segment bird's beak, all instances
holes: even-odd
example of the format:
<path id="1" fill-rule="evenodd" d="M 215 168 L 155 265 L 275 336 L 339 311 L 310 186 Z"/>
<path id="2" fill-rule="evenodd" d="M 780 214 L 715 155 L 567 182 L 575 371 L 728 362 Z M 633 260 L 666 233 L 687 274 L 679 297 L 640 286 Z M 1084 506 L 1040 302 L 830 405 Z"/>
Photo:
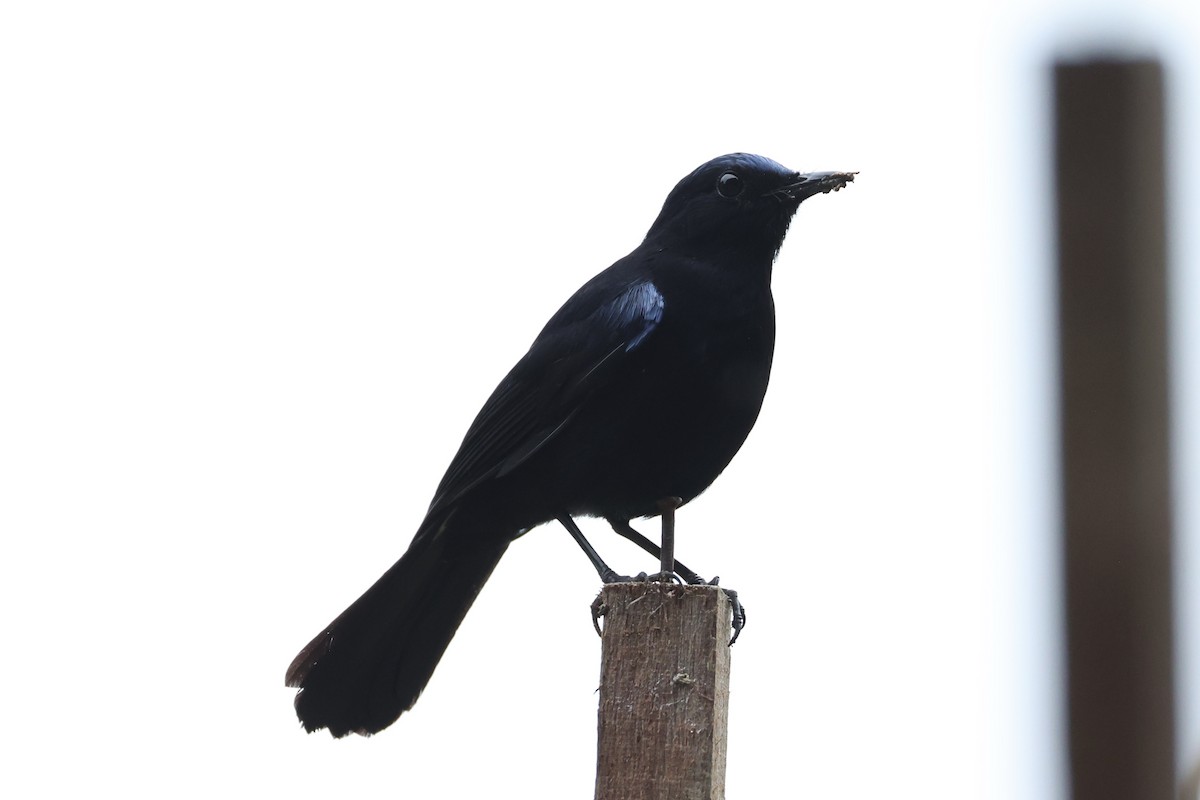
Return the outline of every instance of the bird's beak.
<path id="1" fill-rule="evenodd" d="M 792 182 L 766 193 L 764 196 L 772 196 L 781 201 L 785 199 L 800 201 L 819 193 L 826 193 L 839 190 L 848 183 L 853 181 L 857 172 L 815 172 L 804 174 L 796 173 Z"/>

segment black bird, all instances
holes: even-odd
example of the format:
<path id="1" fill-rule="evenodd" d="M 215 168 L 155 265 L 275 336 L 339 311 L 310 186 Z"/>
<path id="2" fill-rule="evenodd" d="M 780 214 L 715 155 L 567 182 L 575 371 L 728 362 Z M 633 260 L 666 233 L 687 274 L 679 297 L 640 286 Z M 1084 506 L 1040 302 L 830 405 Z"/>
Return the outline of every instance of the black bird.
<path id="1" fill-rule="evenodd" d="M 775 326 L 770 280 L 773 264 L 795 211 L 805 198 L 845 186 L 854 173 L 797 173 L 758 155 L 730 154 L 701 165 L 674 187 L 641 245 L 582 286 L 547 323 L 526 354 L 500 383 L 471 425 L 406 553 L 382 577 L 299 653 L 287 671 L 286 685 L 298 688 L 295 710 L 308 732 L 327 727 L 334 736 L 378 733 L 414 705 L 464 616 L 510 543 L 536 525 L 558 519 L 576 538 L 606 581 L 617 578 L 583 538 L 571 517 L 600 517 L 653 553 L 659 549 L 629 526 L 629 520 L 667 513 L 703 492 L 731 461 L 754 424 L 764 398 L 772 362 Z M 693 583 L 700 578 L 681 567 L 678 572 Z"/>

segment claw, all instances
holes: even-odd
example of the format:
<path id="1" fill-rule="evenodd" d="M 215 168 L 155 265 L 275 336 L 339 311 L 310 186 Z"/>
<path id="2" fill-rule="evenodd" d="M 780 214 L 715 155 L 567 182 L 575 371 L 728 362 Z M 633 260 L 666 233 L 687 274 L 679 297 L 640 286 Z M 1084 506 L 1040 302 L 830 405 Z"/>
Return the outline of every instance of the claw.
<path id="1" fill-rule="evenodd" d="M 599 623 L 599 619 L 607 613 L 608 607 L 602 600 L 603 595 L 601 592 L 594 600 L 591 605 L 592 622 L 598 636 L 603 637 L 602 630 Z"/>
<path id="2" fill-rule="evenodd" d="M 746 614 L 744 606 L 741 603 L 735 590 L 727 589 L 723 589 L 730 601 L 732 608 L 732 628 L 734 633 L 727 646 L 732 646 L 737 640 L 746 623 Z"/>

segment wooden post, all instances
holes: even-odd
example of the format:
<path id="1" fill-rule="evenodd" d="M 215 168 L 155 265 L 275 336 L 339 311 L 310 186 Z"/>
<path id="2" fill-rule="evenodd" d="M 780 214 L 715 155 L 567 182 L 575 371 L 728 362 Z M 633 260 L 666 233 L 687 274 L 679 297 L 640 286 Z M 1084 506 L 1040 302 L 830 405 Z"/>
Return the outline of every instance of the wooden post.
<path id="1" fill-rule="evenodd" d="M 1071 786 L 1075 798 L 1172 798 L 1175 775 L 1174 753 L 1171 534 L 1169 451 L 1163 92 L 1162 68 L 1156 61 L 1097 60 L 1057 65 L 1055 73 L 1061 417 Z"/>
<path id="2" fill-rule="evenodd" d="M 606 584 L 599 599 L 604 616 L 599 714 L 599 731 L 596 800 L 724 800 L 731 611 L 728 599 L 719 587 L 685 586 L 652 582 Z"/>

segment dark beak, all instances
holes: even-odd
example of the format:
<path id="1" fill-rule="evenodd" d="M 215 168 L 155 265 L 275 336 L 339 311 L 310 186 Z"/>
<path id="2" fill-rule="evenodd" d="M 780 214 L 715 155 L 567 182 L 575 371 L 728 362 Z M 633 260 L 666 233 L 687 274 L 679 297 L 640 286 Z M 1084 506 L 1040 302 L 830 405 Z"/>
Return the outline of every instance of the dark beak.
<path id="1" fill-rule="evenodd" d="M 763 196 L 772 196 L 781 201 L 786 200 L 801 201 L 816 194 L 839 190 L 854 179 L 857 172 L 814 172 L 805 174 L 796 174 L 791 182 L 767 193 Z"/>

